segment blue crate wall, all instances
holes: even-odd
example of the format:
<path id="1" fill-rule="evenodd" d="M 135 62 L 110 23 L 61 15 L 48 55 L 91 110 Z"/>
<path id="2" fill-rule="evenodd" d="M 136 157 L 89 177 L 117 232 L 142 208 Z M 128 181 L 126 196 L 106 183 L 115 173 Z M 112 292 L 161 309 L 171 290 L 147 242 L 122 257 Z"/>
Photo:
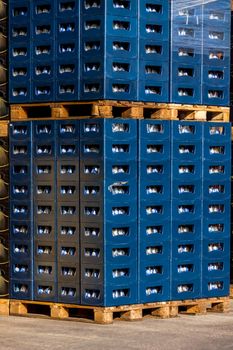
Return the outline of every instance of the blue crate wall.
<path id="1" fill-rule="evenodd" d="M 57 191 L 56 195 L 57 207 L 57 219 L 56 226 L 58 247 L 57 248 L 57 275 L 58 301 L 69 303 L 80 303 L 80 243 L 79 224 L 80 220 L 79 189 L 79 175 L 80 131 L 79 120 L 68 120 L 66 121 L 57 121 L 56 128 L 57 148 L 57 176 L 56 183 Z M 70 173 L 70 169 L 75 171 Z"/>
<path id="2" fill-rule="evenodd" d="M 204 129 L 204 160 L 207 165 L 204 169 L 203 176 L 203 260 L 202 264 L 203 272 L 202 288 L 203 292 L 203 297 L 222 296 L 229 294 L 228 286 L 230 253 L 230 186 L 231 150 L 231 129 L 229 123 L 210 123 L 210 126 L 205 122 Z M 211 149 L 216 150 L 224 150 L 219 153 L 211 151 Z"/>
<path id="3" fill-rule="evenodd" d="M 56 287 L 57 277 L 56 266 L 57 262 L 56 231 L 55 227 L 56 221 L 56 141 L 56 121 L 46 120 L 41 121 L 34 121 L 32 125 L 32 137 L 31 141 L 33 146 L 33 163 L 34 175 L 33 188 L 34 198 L 33 202 L 34 208 L 34 251 L 33 255 L 34 267 L 34 300 L 40 300 L 57 301 L 57 292 Z"/>
<path id="4" fill-rule="evenodd" d="M 230 78 L 230 56 L 229 52 L 230 48 L 230 28 L 231 6 L 230 1 L 224 0 L 226 1 L 216 1 L 213 5 L 207 4 L 203 4 L 203 44 L 204 49 L 203 56 L 203 73 L 202 102 L 203 104 L 224 106 L 229 105 L 230 101 L 229 89 L 228 89 Z"/>
<path id="5" fill-rule="evenodd" d="M 133 100 L 137 100 L 137 63 L 135 66 L 135 58 L 138 59 L 137 45 L 138 41 L 138 30 L 137 26 L 138 10 L 138 5 L 130 1 L 120 6 L 115 3 L 112 4 L 108 3 L 99 4 L 96 8 L 90 4 L 83 4 L 80 9 L 81 19 L 80 29 L 81 41 L 81 60 L 80 77 L 81 81 L 80 88 L 80 99 L 96 99 L 101 98 L 112 99 Z"/>
<path id="6" fill-rule="evenodd" d="M 203 131 L 203 124 L 191 122 L 173 121 L 171 129 L 172 140 L 171 153 L 172 185 L 171 184 L 172 207 L 171 225 L 172 229 L 172 267 L 171 290 L 171 298 L 174 300 L 180 299 L 197 298 L 201 298 L 201 285 L 202 223 L 202 199 L 203 195 L 202 184 L 202 165 L 203 151 L 202 147 Z"/>
<path id="7" fill-rule="evenodd" d="M 131 304 L 138 301 L 137 295 L 137 252 L 137 215 L 135 203 L 137 199 L 136 179 L 137 175 L 137 146 L 135 142 L 137 138 L 137 120 L 117 119 L 110 120 L 99 119 L 97 120 L 84 120 L 80 122 L 80 133 L 82 141 L 80 147 L 80 189 L 81 211 L 80 215 L 81 231 L 81 302 L 85 304 L 104 305 L 119 305 L 125 303 Z"/>
<path id="8" fill-rule="evenodd" d="M 139 22 L 139 54 L 140 60 L 138 68 L 139 75 L 138 90 L 138 100 L 142 101 L 165 102 L 169 102 L 169 60 L 169 41 L 170 37 L 169 30 L 170 5 L 164 1 L 152 1 L 148 3 L 144 0 L 140 2 L 139 9 L 140 13 Z"/>
<path id="9" fill-rule="evenodd" d="M 171 70 L 170 77 L 171 81 L 170 88 L 170 102 L 176 103 L 201 104 L 201 93 L 197 86 L 201 84 L 201 70 L 202 40 L 202 24 L 203 20 L 202 15 L 202 4 L 186 7 L 185 1 L 177 3 L 176 1 L 171 1 L 171 35 L 172 41 L 170 51 L 171 49 Z M 191 41 L 193 45 L 189 45 Z"/>
<path id="10" fill-rule="evenodd" d="M 170 220 L 171 214 L 171 167 L 170 156 L 171 158 L 170 141 L 171 125 L 170 121 L 161 121 L 148 119 L 139 121 L 139 154 L 138 189 L 139 193 L 138 206 L 139 228 L 138 245 L 139 263 L 138 267 L 139 285 L 139 302 L 145 303 L 159 301 L 170 300 L 170 281 L 171 241 L 171 224 Z"/>
<path id="11" fill-rule="evenodd" d="M 10 258 L 11 263 L 10 274 L 11 278 L 10 291 L 10 297 L 14 299 L 17 298 L 32 300 L 33 296 L 33 229 L 31 224 L 33 215 L 32 197 L 32 168 L 31 157 L 32 149 L 30 141 L 32 135 L 31 122 L 16 122 L 10 124 L 9 130 L 10 144 L 10 194 L 12 198 L 10 208 Z"/>

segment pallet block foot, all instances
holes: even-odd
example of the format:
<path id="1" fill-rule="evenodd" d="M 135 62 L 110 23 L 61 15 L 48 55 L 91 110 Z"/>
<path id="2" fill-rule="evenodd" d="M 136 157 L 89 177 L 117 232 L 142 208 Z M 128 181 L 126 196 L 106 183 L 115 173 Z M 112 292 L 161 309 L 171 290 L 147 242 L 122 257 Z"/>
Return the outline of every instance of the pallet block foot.
<path id="1" fill-rule="evenodd" d="M 54 304 L 56 305 L 51 305 L 50 308 L 50 313 L 52 318 L 60 318 L 62 319 L 70 317 L 69 316 L 69 312 L 62 306 L 58 305 Z"/>
<path id="2" fill-rule="evenodd" d="M 3 316 L 9 316 L 9 300 L 4 300 L 6 299 L 1 300 L 0 298 L 0 315 Z"/>
<path id="3" fill-rule="evenodd" d="M 169 318 L 170 318 L 170 306 L 163 306 L 165 307 L 157 308 L 151 312 L 151 315 L 157 317 L 164 319 Z"/>
<path id="4" fill-rule="evenodd" d="M 173 317 L 177 317 L 179 312 L 178 307 L 179 306 L 170 306 L 170 317 L 175 318 Z"/>
<path id="5" fill-rule="evenodd" d="M 124 118 L 142 119 L 143 119 L 143 108 L 141 107 L 131 107 L 129 108 L 125 111 L 121 113 L 121 117 Z"/>
<path id="6" fill-rule="evenodd" d="M 112 324 L 113 322 L 113 313 L 112 311 L 108 311 L 103 309 L 95 309 L 94 312 L 94 321 L 95 323 L 104 324 Z"/>
<path id="7" fill-rule="evenodd" d="M 99 114 L 97 115 L 101 118 L 112 118 L 112 106 L 98 106 Z"/>
<path id="8" fill-rule="evenodd" d="M 21 315 L 26 315 L 27 313 L 27 306 L 23 304 L 20 302 L 14 301 L 16 302 L 12 301 L 11 300 L 10 307 L 10 314 Z"/>
<path id="9" fill-rule="evenodd" d="M 0 137 L 7 137 L 8 135 L 8 121 L 0 121 Z"/>
<path id="10" fill-rule="evenodd" d="M 62 105 L 54 105 L 54 106 L 50 108 L 52 109 L 51 114 L 52 118 L 58 119 L 61 118 L 68 118 L 69 116 L 69 114 L 66 108 Z"/>
<path id="11" fill-rule="evenodd" d="M 226 313 L 230 311 L 230 299 L 228 300 L 226 300 L 222 302 L 217 302 L 219 301 L 213 302 L 212 301 L 211 306 L 210 310 L 208 307 L 208 312 L 221 313 Z"/>
<path id="12" fill-rule="evenodd" d="M 142 320 L 142 309 L 140 308 L 138 309 L 133 309 L 128 311 L 123 314 L 121 318 L 128 321 L 137 321 Z"/>

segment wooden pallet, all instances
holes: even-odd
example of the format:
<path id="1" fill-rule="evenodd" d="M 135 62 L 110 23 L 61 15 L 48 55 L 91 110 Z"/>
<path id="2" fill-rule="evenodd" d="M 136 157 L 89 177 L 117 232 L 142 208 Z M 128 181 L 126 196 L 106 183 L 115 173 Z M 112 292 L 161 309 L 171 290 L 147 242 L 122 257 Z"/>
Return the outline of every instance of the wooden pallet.
<path id="1" fill-rule="evenodd" d="M 233 284 L 231 284 L 230 287 L 230 298 L 233 299 Z"/>
<path id="2" fill-rule="evenodd" d="M 217 121 L 225 122 L 229 121 L 230 111 L 229 107 L 202 106 L 196 105 L 184 105 L 178 104 L 132 102 L 122 101 L 105 100 L 101 101 L 74 102 L 54 103 L 26 104 L 10 105 L 10 121 L 38 119 L 46 119 L 73 118 L 71 117 L 82 118 L 86 117 L 91 118 L 125 118 L 142 119 L 147 118 L 169 120 L 184 120 L 207 121 Z"/>
<path id="3" fill-rule="evenodd" d="M 8 121 L 0 121 L 0 137 L 7 137 L 8 135 Z"/>
<path id="4" fill-rule="evenodd" d="M 3 316 L 8 316 L 9 314 L 9 299 L 0 299 L 0 315 Z"/>
<path id="5" fill-rule="evenodd" d="M 216 312 L 225 312 L 229 311 L 229 297 L 225 297 L 221 298 L 202 299 L 179 301 L 166 302 L 162 302 L 143 304 L 128 305 L 113 307 L 104 307 L 86 306 L 66 304 L 62 304 L 47 302 L 26 301 L 20 300 L 10 300 L 9 306 L 10 308 L 10 315 L 48 317 L 55 319 L 68 320 L 76 320 L 88 322 L 92 322 L 102 324 L 111 324 L 115 319 L 131 321 L 137 321 L 141 320 L 145 317 L 155 317 L 164 319 L 167 318 L 176 317 L 181 313 L 198 315 L 199 314 L 205 314 L 209 311 Z"/>

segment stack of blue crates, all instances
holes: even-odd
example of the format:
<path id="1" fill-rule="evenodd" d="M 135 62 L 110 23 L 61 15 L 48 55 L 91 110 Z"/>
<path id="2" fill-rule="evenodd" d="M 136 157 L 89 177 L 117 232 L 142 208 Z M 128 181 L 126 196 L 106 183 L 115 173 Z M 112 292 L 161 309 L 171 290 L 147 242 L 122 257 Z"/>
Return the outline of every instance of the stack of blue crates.
<path id="1" fill-rule="evenodd" d="M 139 238 L 138 242 L 139 256 L 139 295 L 140 301 L 144 303 L 165 300 L 170 300 L 170 279 L 171 273 L 170 269 L 171 257 L 171 223 L 170 219 L 171 215 L 171 146 L 170 131 L 171 125 L 170 121 L 142 120 L 139 124 L 139 170 L 138 174 L 139 190 L 138 215 L 139 229 Z"/>
<path id="2" fill-rule="evenodd" d="M 34 1 L 24 0 L 20 2 L 11 0 L 9 7 L 9 60 L 10 64 L 9 75 L 9 95 L 10 103 L 33 103 L 59 101 L 72 101 L 102 99 L 134 101 L 167 102 L 189 104 L 201 104 L 225 106 L 229 104 L 230 38 L 230 0 L 218 0 L 213 3 L 198 2 L 187 6 L 187 0 L 177 1 L 151 0 L 148 4 L 146 0 L 135 1 L 123 0 L 103 1 L 99 0 L 71 1 Z"/>
<path id="3" fill-rule="evenodd" d="M 30 122 L 15 122 L 10 125 L 11 228 L 10 241 L 11 298 L 88 305 L 105 306 L 226 296 L 229 291 L 230 218 L 230 188 L 231 134 L 230 124 L 206 122 L 123 119 L 100 119 L 43 120 Z"/>
<path id="4" fill-rule="evenodd" d="M 219 0 L 212 2 L 198 2 L 187 6 L 187 0 L 178 1 L 172 0 L 171 5 L 171 76 L 170 101 L 176 103 L 181 103 L 225 106 L 229 105 L 230 65 L 230 34 L 231 2 L 228 0 Z"/>
<path id="5" fill-rule="evenodd" d="M 202 180 L 203 150 L 202 144 L 203 134 L 203 123 L 189 122 L 178 122 L 174 121 L 172 124 L 171 137 L 172 141 L 171 152 L 171 175 L 172 217 L 172 275 L 171 296 L 172 300 L 193 299 L 201 297 L 201 283 L 202 277 L 201 272 L 202 250 L 202 218 L 203 214 L 202 209 Z"/>

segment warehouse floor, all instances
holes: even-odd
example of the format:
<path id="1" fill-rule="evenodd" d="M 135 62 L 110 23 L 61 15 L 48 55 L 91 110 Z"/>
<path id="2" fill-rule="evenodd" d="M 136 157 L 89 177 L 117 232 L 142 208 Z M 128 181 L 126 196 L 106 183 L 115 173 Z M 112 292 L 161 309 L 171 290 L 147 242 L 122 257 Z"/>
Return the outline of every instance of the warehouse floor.
<path id="1" fill-rule="evenodd" d="M 1 334 L 0 347 L 1 350 L 22 350 L 45 349 L 54 350 L 101 350 L 105 349 L 112 350 L 121 348 L 128 350 L 132 349 L 165 350 L 233 350 L 233 299 L 231 302 L 231 312 L 224 314 L 219 314 L 209 313 L 203 316 L 193 316 L 181 315 L 177 318 L 164 320 L 148 318 L 137 322 L 115 321 L 113 325 L 100 325 L 88 323 L 65 321 L 58 321 L 46 319 L 19 317 L 0 317 L 0 336 Z"/>

